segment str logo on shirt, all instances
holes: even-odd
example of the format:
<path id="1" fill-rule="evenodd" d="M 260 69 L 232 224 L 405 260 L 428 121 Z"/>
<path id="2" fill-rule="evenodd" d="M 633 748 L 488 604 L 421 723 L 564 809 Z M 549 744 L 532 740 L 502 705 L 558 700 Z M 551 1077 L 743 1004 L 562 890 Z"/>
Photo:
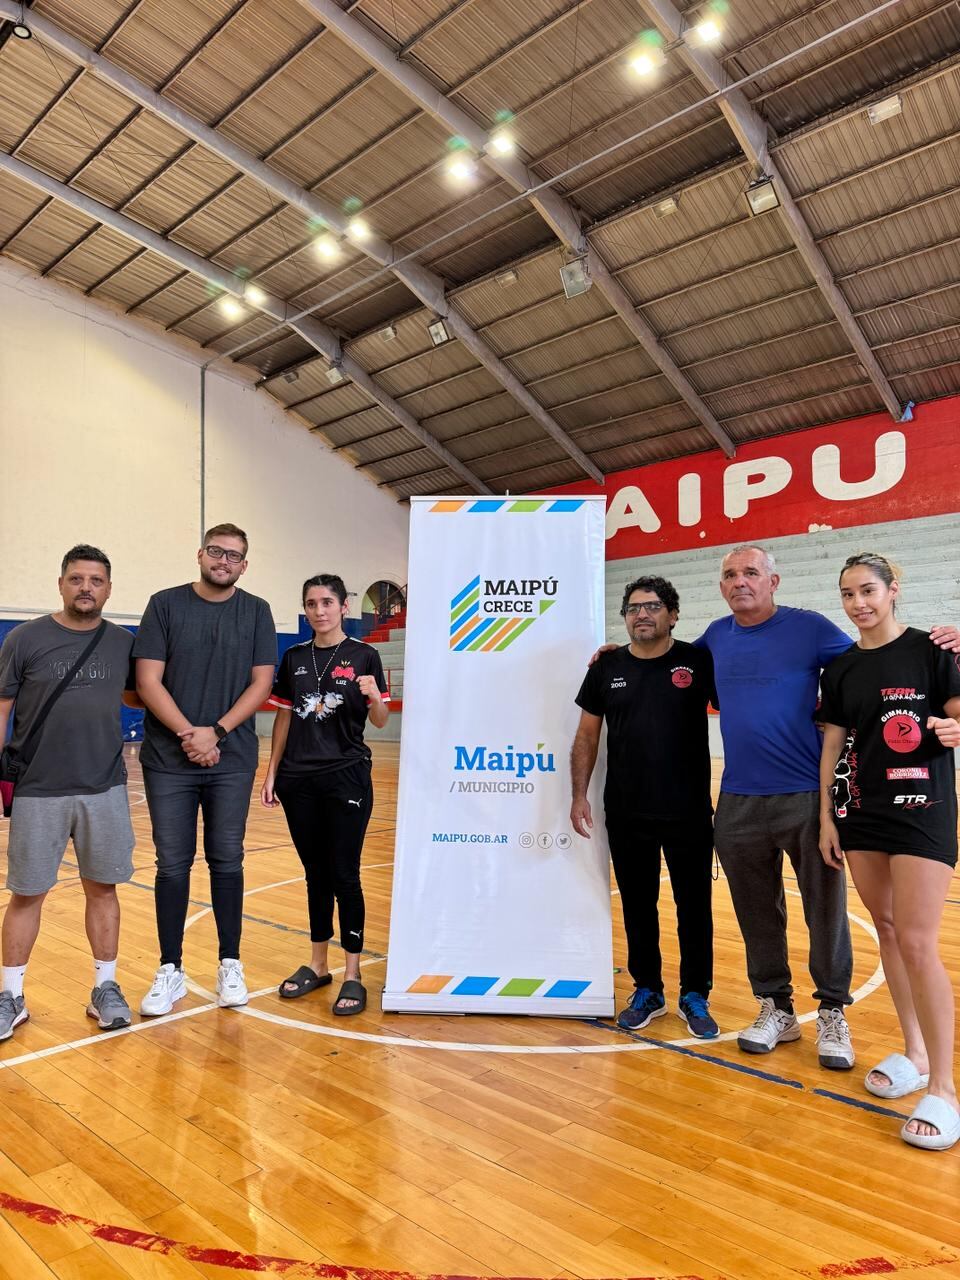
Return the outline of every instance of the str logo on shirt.
<path id="1" fill-rule="evenodd" d="M 693 669 L 688 667 L 679 666 L 671 669 L 671 678 L 673 685 L 679 688 L 688 688 L 693 682 Z"/>
<path id="2" fill-rule="evenodd" d="M 611 689 L 624 689 L 627 687 L 627 683 L 624 677 L 618 676 L 611 681 L 609 688 Z"/>

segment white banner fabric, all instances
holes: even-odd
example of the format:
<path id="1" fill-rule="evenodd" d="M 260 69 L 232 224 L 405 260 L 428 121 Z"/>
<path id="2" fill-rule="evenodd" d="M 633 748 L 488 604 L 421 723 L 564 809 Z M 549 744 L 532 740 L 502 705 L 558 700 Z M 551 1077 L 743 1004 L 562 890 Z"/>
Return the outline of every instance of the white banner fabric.
<path id="1" fill-rule="evenodd" d="M 609 864 L 600 797 L 603 761 L 598 761 L 591 801 L 597 820 L 590 842 L 572 833 L 568 756 L 580 715 L 574 701 L 590 655 L 604 638 L 604 499 L 523 497 L 502 499 L 412 498 L 396 855 L 384 1010 L 415 1012 L 523 1013 L 550 1016 L 610 1016 L 614 1011 Z"/>

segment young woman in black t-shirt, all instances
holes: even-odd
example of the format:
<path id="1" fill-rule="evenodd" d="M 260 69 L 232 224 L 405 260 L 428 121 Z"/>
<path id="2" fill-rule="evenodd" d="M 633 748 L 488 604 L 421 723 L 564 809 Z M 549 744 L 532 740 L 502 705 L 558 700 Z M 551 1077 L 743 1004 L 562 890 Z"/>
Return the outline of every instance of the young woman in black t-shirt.
<path id="1" fill-rule="evenodd" d="M 957 857 L 957 804 L 953 749 L 960 744 L 960 657 L 932 646 L 926 633 L 900 624 L 894 612 L 899 586 L 893 567 L 882 556 L 866 554 L 848 558 L 840 576 L 841 603 L 860 633 L 858 643 L 824 669 L 819 719 L 825 723 L 821 767 L 821 852 L 827 864 L 842 870 L 845 854 L 858 891 L 877 928 L 884 970 L 904 1037 L 904 1054 L 891 1054 L 866 1075 L 865 1086 L 873 1094 L 890 1100 L 927 1088 L 900 1134 L 907 1143 L 927 1149 L 944 1150 L 960 1140 L 960 1117 L 953 1075 L 954 999 L 950 980 L 938 953 L 938 930 Z"/>
<path id="2" fill-rule="evenodd" d="M 366 1005 L 366 992 L 360 981 L 360 955 L 363 946 L 364 902 L 360 879 L 360 861 L 364 836 L 372 808 L 371 754 L 362 737 L 367 718 L 379 728 L 388 720 L 389 696 L 378 651 L 346 635 L 343 629 L 347 592 L 340 576 L 324 574 L 308 579 L 303 586 L 303 610 L 314 634 L 311 640 L 288 648 L 281 661 L 270 702 L 276 709 L 270 759 L 260 798 L 265 808 L 282 805 L 296 850 L 305 870 L 311 938 L 311 959 L 280 985 L 279 995 L 290 1000 L 331 982 L 327 945 L 333 934 L 333 906 L 337 901 L 342 947 L 346 955 L 343 985 L 332 1009 L 336 1015 L 359 1014 Z"/>

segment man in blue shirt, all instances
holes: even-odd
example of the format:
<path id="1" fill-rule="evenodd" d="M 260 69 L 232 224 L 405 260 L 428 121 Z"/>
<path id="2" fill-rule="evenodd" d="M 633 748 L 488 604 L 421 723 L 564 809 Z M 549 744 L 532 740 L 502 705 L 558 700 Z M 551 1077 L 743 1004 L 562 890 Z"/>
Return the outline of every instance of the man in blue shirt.
<path id="1" fill-rule="evenodd" d="M 855 1060 L 844 1009 L 851 1001 L 852 954 L 844 876 L 826 865 L 819 851 L 819 779 L 820 737 L 814 718 L 821 669 L 853 643 L 848 635 L 819 613 L 775 604 L 774 596 L 780 581 L 772 555 L 757 547 L 737 547 L 722 560 L 720 588 L 732 614 L 711 624 L 697 642 L 710 650 L 714 660 L 725 761 L 715 821 L 715 845 L 728 882 L 746 950 L 748 976 L 762 1009 L 756 1021 L 738 1036 L 738 1046 L 748 1053 L 768 1053 L 780 1042 L 798 1040 L 801 1031 L 793 1007 L 786 932 L 787 913 L 782 871 L 785 850 L 795 871 L 810 939 L 809 964 L 820 1006 L 817 1022 L 819 1064 L 832 1069 L 851 1069 Z"/>

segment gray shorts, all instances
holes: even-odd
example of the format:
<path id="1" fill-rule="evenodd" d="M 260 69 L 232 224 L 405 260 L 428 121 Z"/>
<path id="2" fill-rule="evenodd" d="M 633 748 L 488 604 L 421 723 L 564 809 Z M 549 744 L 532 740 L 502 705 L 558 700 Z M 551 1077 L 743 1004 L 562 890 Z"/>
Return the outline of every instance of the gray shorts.
<path id="1" fill-rule="evenodd" d="M 59 868 L 68 843 L 72 839 L 82 878 L 101 883 L 114 884 L 128 881 L 133 875 L 132 855 L 134 839 L 125 784 L 118 785 L 103 793 L 60 797 L 15 796 L 10 820 L 7 887 L 11 892 L 25 896 L 39 895 L 51 889 L 57 881 Z"/>

